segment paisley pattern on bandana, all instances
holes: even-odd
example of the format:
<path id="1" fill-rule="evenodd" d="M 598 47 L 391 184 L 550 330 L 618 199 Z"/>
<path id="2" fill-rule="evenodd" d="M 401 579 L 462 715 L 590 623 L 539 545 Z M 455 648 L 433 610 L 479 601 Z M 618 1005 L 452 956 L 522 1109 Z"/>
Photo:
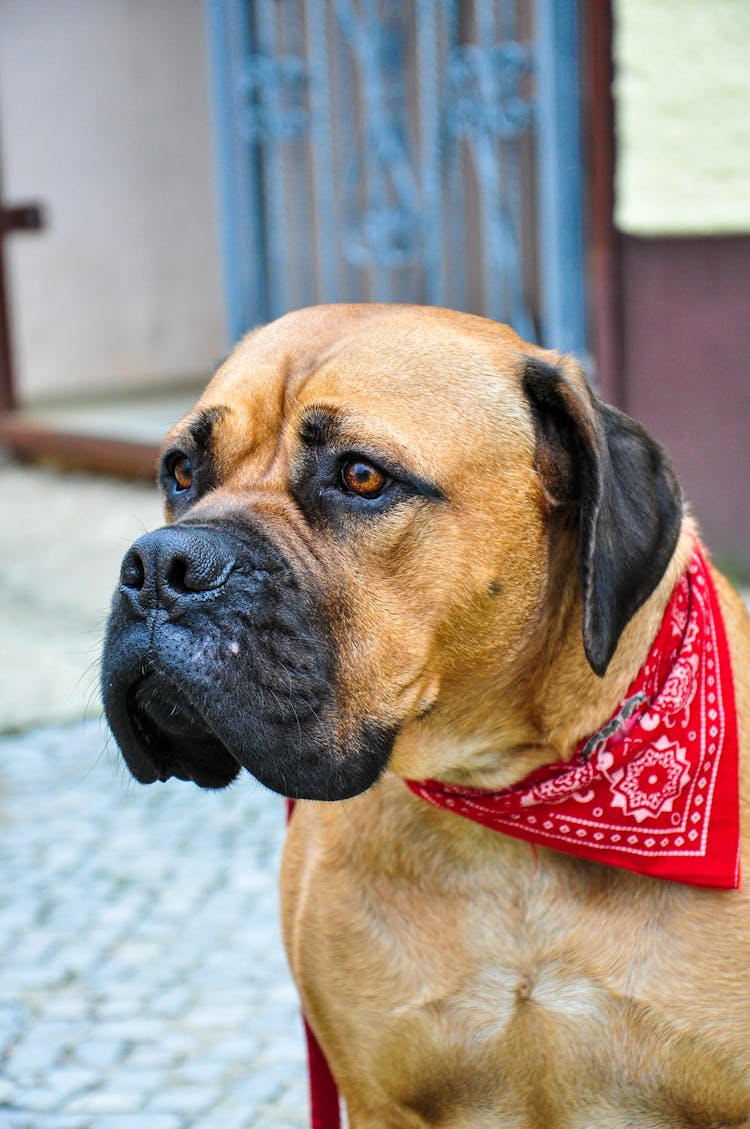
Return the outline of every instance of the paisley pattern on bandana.
<path id="1" fill-rule="evenodd" d="M 511 788 L 497 792 L 463 788 L 436 781 L 405 781 L 413 792 L 429 802 L 504 833 L 571 854 L 656 877 L 727 889 L 739 886 L 738 739 L 730 656 L 717 595 L 701 546 L 697 543 L 687 570 L 675 587 L 651 652 L 612 719 L 601 731 L 579 744 L 571 761 L 545 765 Z"/>

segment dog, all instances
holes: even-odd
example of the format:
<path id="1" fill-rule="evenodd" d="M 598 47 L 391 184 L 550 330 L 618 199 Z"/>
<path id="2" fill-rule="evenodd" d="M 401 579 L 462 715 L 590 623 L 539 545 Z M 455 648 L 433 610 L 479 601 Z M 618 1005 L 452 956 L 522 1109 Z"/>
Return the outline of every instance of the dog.
<path id="1" fill-rule="evenodd" d="M 507 327 L 466 313 L 399 305 L 333 305 L 294 312 L 250 334 L 221 366 L 193 411 L 167 437 L 159 466 L 168 524 L 138 539 L 125 556 L 105 639 L 101 686 L 107 719 L 133 777 L 144 783 L 178 777 L 208 788 L 224 788 L 245 768 L 270 789 L 296 800 L 281 868 L 284 944 L 307 1019 L 328 1060 L 353 1129 L 449 1128 L 601 1129 L 750 1126 L 750 900 L 737 881 L 738 816 L 747 858 L 750 623 L 738 595 L 705 558 L 667 455 L 638 424 L 594 396 L 574 359 L 523 342 Z M 659 723 L 648 690 L 650 656 L 671 623 L 671 648 L 700 633 L 689 617 L 712 590 L 714 644 L 676 660 L 684 681 L 664 693 L 697 742 L 693 685 L 724 637 L 725 783 L 700 781 L 671 730 L 619 767 L 622 748 Z M 672 846 L 688 794 L 698 826 L 709 808 L 721 883 L 704 880 L 701 852 Z M 596 766 L 612 806 L 634 829 L 621 845 L 588 786 Z M 590 845 L 548 846 L 546 824 L 587 837 Z M 518 804 L 492 827 L 489 796 Z M 606 834 L 624 864 L 596 854 Z M 662 820 L 662 840 L 646 836 Z M 645 691 L 630 693 L 642 671 Z"/>

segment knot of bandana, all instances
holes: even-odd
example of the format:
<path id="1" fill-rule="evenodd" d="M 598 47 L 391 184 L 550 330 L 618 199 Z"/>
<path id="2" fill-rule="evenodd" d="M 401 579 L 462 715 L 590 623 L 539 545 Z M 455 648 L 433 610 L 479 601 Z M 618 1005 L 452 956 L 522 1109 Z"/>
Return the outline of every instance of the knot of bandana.
<path id="1" fill-rule="evenodd" d="M 697 543 L 686 571 L 674 589 L 658 634 L 645 662 L 611 720 L 595 734 L 579 744 L 571 760 L 543 766 L 509 789 L 494 792 L 433 781 L 405 781 L 413 792 L 429 802 L 508 835 L 594 861 L 652 876 L 697 885 L 729 889 L 739 886 L 738 739 L 731 665 L 724 625 L 714 585 L 701 547 Z"/>

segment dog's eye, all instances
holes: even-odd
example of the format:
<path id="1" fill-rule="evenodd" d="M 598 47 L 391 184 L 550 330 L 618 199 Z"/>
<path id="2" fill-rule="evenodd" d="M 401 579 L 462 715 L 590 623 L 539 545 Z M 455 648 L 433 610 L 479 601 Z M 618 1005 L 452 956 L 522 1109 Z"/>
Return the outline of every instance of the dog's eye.
<path id="1" fill-rule="evenodd" d="M 191 460 L 186 454 L 178 454 L 171 459 L 169 470 L 171 475 L 174 480 L 176 491 L 181 492 L 189 490 L 193 481 L 193 473 Z"/>
<path id="2" fill-rule="evenodd" d="M 360 459 L 351 459 L 344 463 L 341 469 L 341 480 L 347 491 L 367 499 L 377 498 L 389 484 L 391 480 L 382 470 L 367 461 Z"/>

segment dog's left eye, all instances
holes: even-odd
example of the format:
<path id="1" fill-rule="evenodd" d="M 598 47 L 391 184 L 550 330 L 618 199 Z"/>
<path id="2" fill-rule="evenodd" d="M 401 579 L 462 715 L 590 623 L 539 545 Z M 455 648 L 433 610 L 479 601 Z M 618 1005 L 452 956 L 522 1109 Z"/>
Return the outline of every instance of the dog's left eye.
<path id="1" fill-rule="evenodd" d="M 379 468 L 363 459 L 350 459 L 343 464 L 341 470 L 341 482 L 347 491 L 365 499 L 373 499 L 379 497 L 390 483 L 391 479 Z"/>

